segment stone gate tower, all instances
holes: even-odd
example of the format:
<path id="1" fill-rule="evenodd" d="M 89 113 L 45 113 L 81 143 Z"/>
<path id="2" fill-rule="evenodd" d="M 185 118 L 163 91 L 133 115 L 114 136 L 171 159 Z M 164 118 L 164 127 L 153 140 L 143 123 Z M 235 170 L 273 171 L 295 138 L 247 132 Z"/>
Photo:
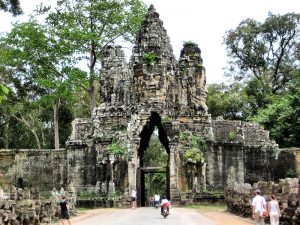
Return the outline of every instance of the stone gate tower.
<path id="1" fill-rule="evenodd" d="M 242 182 L 254 180 L 258 178 L 268 178 L 272 175 L 266 161 L 275 158 L 274 149 L 278 148 L 275 143 L 269 140 L 268 132 L 257 125 L 235 121 L 212 120 L 207 112 L 206 99 L 206 76 L 200 50 L 197 44 L 190 42 L 185 42 L 178 61 L 174 57 L 169 37 L 155 8 L 151 5 L 138 33 L 130 61 L 126 62 L 124 54 L 120 46 L 107 46 L 103 60 L 100 81 L 100 106 L 95 109 L 92 119 L 77 119 L 73 121 L 73 131 L 67 145 L 69 164 L 66 172 L 78 190 L 95 190 L 100 193 L 108 196 L 117 192 L 125 195 L 132 189 L 138 189 L 138 203 L 143 204 L 145 198 L 144 193 L 144 172 L 150 169 L 144 167 L 143 160 L 144 152 L 147 148 L 153 131 L 157 128 L 159 133 L 159 139 L 169 156 L 168 165 L 165 169 L 167 177 L 166 191 L 173 202 L 179 202 L 186 198 L 187 193 L 193 193 L 192 198 L 196 200 L 198 194 L 208 189 L 223 189 L 229 168 L 237 170 L 237 181 Z M 200 162 L 185 160 L 185 155 L 191 146 L 187 139 L 192 136 L 205 141 L 207 148 L 203 151 L 204 159 Z M 256 153 L 262 157 L 256 163 L 255 169 L 247 160 Z M 113 146 L 121 146 L 125 154 L 119 154 Z M 260 170 L 260 174 L 256 174 L 256 168 Z M 191 166 L 188 170 L 187 163 Z"/>

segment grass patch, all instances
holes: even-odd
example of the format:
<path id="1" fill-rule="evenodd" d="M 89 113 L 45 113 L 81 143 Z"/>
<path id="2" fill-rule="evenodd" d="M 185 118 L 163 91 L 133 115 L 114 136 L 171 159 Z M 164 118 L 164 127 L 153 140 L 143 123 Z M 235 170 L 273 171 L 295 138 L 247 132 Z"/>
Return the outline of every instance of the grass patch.
<path id="1" fill-rule="evenodd" d="M 76 213 L 80 214 L 84 214 L 91 210 L 92 209 L 86 208 L 76 208 Z"/>

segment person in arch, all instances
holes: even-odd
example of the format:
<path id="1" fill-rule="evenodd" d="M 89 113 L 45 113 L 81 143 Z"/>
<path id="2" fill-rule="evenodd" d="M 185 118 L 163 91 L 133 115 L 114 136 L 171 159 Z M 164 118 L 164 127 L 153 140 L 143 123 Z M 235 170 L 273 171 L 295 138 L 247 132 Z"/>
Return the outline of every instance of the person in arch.
<path id="1" fill-rule="evenodd" d="M 131 207 L 132 209 L 136 208 L 136 204 L 137 192 L 134 188 L 131 192 Z"/>
<path id="2" fill-rule="evenodd" d="M 160 195 L 159 194 L 155 194 L 154 199 L 154 206 L 157 210 L 157 208 L 160 204 Z"/>

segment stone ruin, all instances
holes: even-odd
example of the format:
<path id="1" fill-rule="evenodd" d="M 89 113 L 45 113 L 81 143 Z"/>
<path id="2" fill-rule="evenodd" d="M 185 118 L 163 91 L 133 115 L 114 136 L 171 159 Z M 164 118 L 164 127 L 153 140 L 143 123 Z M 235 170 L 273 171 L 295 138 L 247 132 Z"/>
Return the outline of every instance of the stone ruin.
<path id="1" fill-rule="evenodd" d="M 224 190 L 229 169 L 233 167 L 237 172 L 236 179 L 238 183 L 254 183 L 260 180 L 271 180 L 284 178 L 286 169 L 294 168 L 291 164 L 278 160 L 284 157 L 294 163 L 295 157 L 293 152 L 283 153 L 275 142 L 269 139 L 269 133 L 257 124 L 239 121 L 213 120 L 207 111 L 206 100 L 206 76 L 200 49 L 196 43 L 185 42 L 178 61 L 174 57 L 170 40 L 155 8 L 151 5 L 138 33 L 129 64 L 127 63 L 121 46 L 107 46 L 103 55 L 100 80 L 100 105 L 94 111 L 91 119 L 78 118 L 72 122 L 72 134 L 66 144 L 66 149 L 44 150 L 0 150 L 0 172 L 17 187 L 38 187 L 42 191 L 50 190 L 54 187 L 73 185 L 77 193 L 93 192 L 109 205 L 127 206 L 129 194 L 132 189 L 137 189 L 137 206 L 144 206 L 146 198 L 145 181 L 145 174 L 164 171 L 167 179 L 165 192 L 174 204 L 200 201 L 204 193 Z M 156 130 L 168 156 L 167 166 L 163 168 L 144 167 L 143 157 L 151 136 Z M 198 150 L 202 152 L 204 158 L 198 161 L 191 158 L 184 159 L 191 148 L 190 141 L 196 137 L 197 141 L 202 140 L 206 147 Z"/>
<path id="2" fill-rule="evenodd" d="M 59 193 L 54 187 L 52 191 L 50 196 L 46 199 L 40 196 L 39 190 L 34 188 L 26 188 L 22 189 L 11 186 L 10 190 L 4 190 L 0 187 L 0 225 L 38 225 L 44 223 L 59 222 L 59 216 L 58 205 L 62 195 L 66 196 L 68 203 L 69 207 L 69 211 L 71 215 L 76 215 L 75 210 L 76 194 L 73 188 L 69 188 L 69 191 L 64 191 L 63 187 Z"/>
<path id="3" fill-rule="evenodd" d="M 78 119 L 73 122 L 73 132 L 67 144 L 71 158 L 80 152 L 88 159 L 92 156 L 95 164 L 89 169 L 81 163 L 73 166 L 69 171 L 77 182 L 78 188 L 85 183 L 85 187 L 95 188 L 96 183 L 100 193 L 109 194 L 116 192 L 124 193 L 131 189 L 137 189 L 139 194 L 138 201 L 140 205 L 144 204 L 144 174 L 150 170 L 144 167 L 143 156 L 147 148 L 149 140 L 155 129 L 158 129 L 159 139 L 169 156 L 168 165 L 166 169 L 167 179 L 166 192 L 173 202 L 181 202 L 181 198 L 186 198 L 189 192 L 200 193 L 208 189 L 223 190 L 228 169 L 232 166 L 238 170 L 238 182 L 251 182 L 261 179 L 271 179 L 274 174 L 274 168 L 270 168 L 270 161 L 276 161 L 275 152 L 278 148 L 277 144 L 269 138 L 268 132 L 258 125 L 239 121 L 212 120 L 207 112 L 206 99 L 207 95 L 206 86 L 206 75 L 200 50 L 197 44 L 190 42 L 184 43 L 178 62 L 173 55 L 170 40 L 155 8 L 151 5 L 138 33 L 129 64 L 126 61 L 121 46 L 108 46 L 104 54 L 100 80 L 100 95 L 101 103 L 99 107 L 95 109 L 92 119 Z M 190 146 L 180 138 L 182 134 L 194 135 L 205 140 L 208 147 L 204 153 L 205 161 L 195 166 L 196 170 L 192 174 L 185 168 L 184 155 Z M 126 151 L 126 155 L 120 157 L 113 154 L 108 150 L 112 142 L 120 143 Z M 85 177 L 79 172 L 84 169 Z M 255 167 L 251 161 L 256 158 Z M 260 173 L 256 173 L 259 167 Z"/>
<path id="4" fill-rule="evenodd" d="M 270 195 L 274 193 L 279 203 L 280 208 L 282 217 L 280 217 L 280 225 L 295 225 L 300 224 L 300 180 L 297 178 L 289 178 L 281 179 L 277 182 L 269 181 L 259 181 L 253 184 L 245 183 L 238 183 L 236 180 L 236 176 L 234 168 L 230 168 L 226 184 L 224 193 L 225 197 L 225 201 L 227 205 L 230 212 L 246 217 L 251 217 L 252 211 L 251 203 L 255 195 L 254 194 L 257 189 L 261 190 L 263 196 L 266 198 L 267 202 L 271 200 Z M 269 220 L 269 217 L 264 220 Z"/>

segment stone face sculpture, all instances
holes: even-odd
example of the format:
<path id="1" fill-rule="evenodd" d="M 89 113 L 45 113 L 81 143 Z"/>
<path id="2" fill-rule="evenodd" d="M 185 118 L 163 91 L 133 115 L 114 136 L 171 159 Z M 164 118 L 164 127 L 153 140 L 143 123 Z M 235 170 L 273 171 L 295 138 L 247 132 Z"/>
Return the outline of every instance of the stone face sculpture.
<path id="1" fill-rule="evenodd" d="M 35 204 L 35 200 L 34 202 L 31 198 L 30 200 L 30 192 L 26 187 L 24 190 L 20 190 L 19 192 L 18 199 L 16 206 L 16 209 L 17 219 L 20 223 L 21 224 L 27 224 L 32 225 L 39 224 L 39 219 L 37 215 L 36 216 Z"/>
<path id="2" fill-rule="evenodd" d="M 15 209 L 16 201 L 16 195 L 13 193 L 16 193 L 16 191 L 14 187 L 13 187 L 10 194 L 10 199 L 6 199 L 0 200 L 0 221 L 3 221 L 0 224 L 6 224 L 10 225 L 14 224 L 18 224 L 18 222 L 16 219 Z"/>
<path id="3" fill-rule="evenodd" d="M 28 213 L 28 222 L 31 221 L 32 225 L 37 218 L 35 210 L 35 202 L 31 199 L 30 198 L 30 191 L 27 189 L 25 189 L 24 192 L 24 199 L 23 203 L 24 211 Z"/>
<path id="4" fill-rule="evenodd" d="M 65 191 L 63 187 L 61 187 L 59 195 L 60 194 L 61 195 L 65 195 Z"/>
<path id="5" fill-rule="evenodd" d="M 57 197 L 59 194 L 56 188 L 54 186 L 53 189 L 51 192 L 52 197 Z"/>
<path id="6" fill-rule="evenodd" d="M 0 201 L 3 200 L 4 200 L 4 192 L 2 188 L 0 186 Z"/>
<path id="7" fill-rule="evenodd" d="M 69 211 L 70 215 L 76 215 L 75 208 L 77 197 L 76 190 L 73 185 L 73 183 L 71 180 L 69 184 L 67 187 L 68 203 L 69 207 Z"/>
<path id="8" fill-rule="evenodd" d="M 0 200 L 0 225 L 38 225 L 42 223 L 50 223 L 57 220 L 58 222 L 58 217 L 55 217 L 55 213 L 58 207 L 59 198 L 53 197 L 49 199 L 41 199 L 37 188 L 32 188 L 29 190 L 28 188 L 22 189 L 19 188 L 18 190 L 13 186 L 10 192 L 10 199 Z M 72 187 L 68 187 L 69 192 L 64 194 L 68 194 L 68 198 L 70 202 L 71 210 L 72 215 L 76 215 L 75 210 L 76 195 L 76 191 Z"/>

